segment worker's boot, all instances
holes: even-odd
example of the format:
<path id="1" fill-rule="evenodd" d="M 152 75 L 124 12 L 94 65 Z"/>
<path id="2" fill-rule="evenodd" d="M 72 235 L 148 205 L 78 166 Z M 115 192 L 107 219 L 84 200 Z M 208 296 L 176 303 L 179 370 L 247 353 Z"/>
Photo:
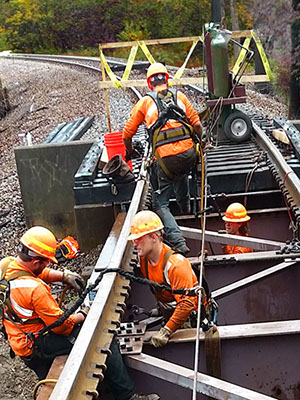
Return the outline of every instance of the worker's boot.
<path id="1" fill-rule="evenodd" d="M 135 394 L 131 396 L 129 400 L 158 400 L 161 398 L 156 394 L 150 394 L 146 395 L 140 394 Z"/>

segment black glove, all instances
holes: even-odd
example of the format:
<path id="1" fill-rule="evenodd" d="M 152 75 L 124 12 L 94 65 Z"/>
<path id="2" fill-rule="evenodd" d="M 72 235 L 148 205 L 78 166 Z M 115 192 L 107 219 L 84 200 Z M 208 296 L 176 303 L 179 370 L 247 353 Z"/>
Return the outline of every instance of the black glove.
<path id="1" fill-rule="evenodd" d="M 134 148 L 133 148 L 131 152 L 130 152 L 126 149 L 125 157 L 125 161 L 127 162 L 132 159 L 139 158 L 143 157 L 142 156 L 138 150 Z"/>

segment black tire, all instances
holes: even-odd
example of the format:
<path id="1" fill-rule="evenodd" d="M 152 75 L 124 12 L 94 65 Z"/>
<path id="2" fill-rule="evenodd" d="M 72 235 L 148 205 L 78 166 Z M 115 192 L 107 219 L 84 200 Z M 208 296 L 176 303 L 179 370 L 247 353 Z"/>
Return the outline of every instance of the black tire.
<path id="1" fill-rule="evenodd" d="M 224 131 L 228 139 L 234 142 L 239 143 L 245 141 L 250 137 L 252 130 L 252 123 L 250 119 L 247 115 L 240 111 L 235 111 L 229 115 L 225 121 L 224 126 Z"/>

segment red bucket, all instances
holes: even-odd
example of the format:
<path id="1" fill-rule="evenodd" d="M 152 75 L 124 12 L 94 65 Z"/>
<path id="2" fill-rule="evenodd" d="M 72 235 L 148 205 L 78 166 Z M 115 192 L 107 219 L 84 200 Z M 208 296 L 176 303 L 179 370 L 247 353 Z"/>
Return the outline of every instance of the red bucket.
<path id="1" fill-rule="evenodd" d="M 104 141 L 107 151 L 107 153 L 109 160 L 113 157 L 118 154 L 121 154 L 124 161 L 125 161 L 125 154 L 126 150 L 122 137 L 122 131 L 120 132 L 115 132 L 109 133 L 104 135 Z M 132 171 L 132 163 L 130 159 L 127 163 Z"/>
<path id="2" fill-rule="evenodd" d="M 118 132 L 114 132 L 108 133 L 104 135 L 104 143 L 118 143 L 123 142 L 122 133 L 122 131 Z"/>

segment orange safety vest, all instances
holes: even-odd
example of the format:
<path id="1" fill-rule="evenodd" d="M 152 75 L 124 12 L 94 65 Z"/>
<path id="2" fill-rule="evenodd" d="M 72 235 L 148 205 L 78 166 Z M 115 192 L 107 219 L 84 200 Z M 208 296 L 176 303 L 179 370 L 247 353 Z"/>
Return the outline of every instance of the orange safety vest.
<path id="1" fill-rule="evenodd" d="M 172 289 L 192 288 L 198 285 L 197 277 L 192 269 L 191 265 L 187 258 L 177 253 L 171 254 L 168 259 L 164 269 L 164 262 L 166 254 L 171 250 L 170 247 L 163 243 L 163 247 L 158 264 L 152 264 L 147 261 L 147 266 L 145 257 L 140 258 L 141 271 L 144 277 L 160 284 L 165 283 L 169 284 Z M 158 292 L 156 290 L 155 295 L 158 301 L 169 303 L 175 301 L 176 301 L 176 306 L 175 311 L 166 325 L 168 327 L 173 331 L 179 328 L 186 321 L 193 310 L 197 310 L 198 304 L 197 296 L 193 297 L 189 296 L 173 294 L 165 290 Z"/>
<path id="2" fill-rule="evenodd" d="M 13 311 L 18 317 L 20 322 L 13 321 L 7 309 L 5 311 L 3 319 L 3 324 L 5 328 L 10 346 L 17 356 L 29 356 L 33 351 L 33 344 L 26 334 L 31 333 L 36 334 L 47 325 L 49 325 L 57 320 L 63 313 L 56 301 L 51 294 L 51 288 L 45 283 L 48 279 L 50 269 L 46 267 L 39 276 L 35 276 L 32 272 L 17 262 L 14 258 L 10 257 L 2 260 L 0 264 L 1 271 L 3 266 L 9 262 L 4 277 L 8 280 L 13 275 L 22 271 L 27 275 L 20 276 L 15 279 L 9 281 L 10 289 L 10 301 Z M 71 333 L 75 324 L 74 316 L 70 316 L 63 324 L 53 330 L 54 333 L 67 336 Z"/>
<path id="3" fill-rule="evenodd" d="M 142 98 L 133 108 L 129 119 L 126 123 L 123 130 L 123 138 L 126 139 L 132 138 L 135 133 L 137 132 L 138 126 L 145 122 L 147 129 L 150 129 L 153 124 L 157 121 L 159 115 L 159 111 L 154 99 L 148 95 Z M 192 138 L 186 138 L 186 139 L 160 145 L 157 149 L 158 153 L 161 158 L 172 155 L 176 155 L 184 152 L 192 148 L 194 144 Z M 177 90 L 177 104 L 186 114 L 189 124 L 192 126 L 200 122 L 199 116 L 186 96 L 181 92 Z M 174 120 L 169 120 L 161 130 L 162 132 L 182 127 L 182 123 Z"/>
<path id="4" fill-rule="evenodd" d="M 240 246 L 228 245 L 222 247 L 222 250 L 224 254 L 238 254 L 249 253 L 254 252 L 253 249 Z M 244 235 L 244 236 L 248 236 L 248 234 Z M 239 234 L 238 236 L 243 236 Z"/>

